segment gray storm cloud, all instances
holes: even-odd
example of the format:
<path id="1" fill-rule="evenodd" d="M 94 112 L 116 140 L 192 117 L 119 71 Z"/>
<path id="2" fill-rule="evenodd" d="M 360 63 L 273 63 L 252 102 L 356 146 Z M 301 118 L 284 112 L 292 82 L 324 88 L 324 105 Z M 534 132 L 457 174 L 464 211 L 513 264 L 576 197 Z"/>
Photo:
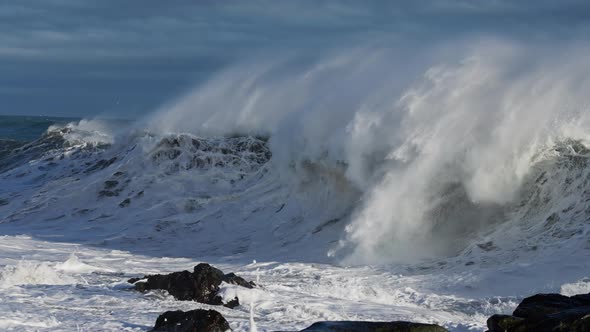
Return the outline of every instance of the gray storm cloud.
<path id="1" fill-rule="evenodd" d="M 242 59 L 283 52 L 310 55 L 316 55 L 326 50 L 352 48 L 368 42 L 401 48 L 409 44 L 428 44 L 435 41 L 481 35 L 542 40 L 554 38 L 565 39 L 583 35 L 587 32 L 590 7 L 587 1 L 376 1 L 368 2 L 346 1 L 189 1 L 132 1 L 6 0 L 0 6 L 0 97 L 4 102 L 1 114 L 31 114 L 85 116 L 101 114 L 132 118 L 151 111 L 169 99 L 221 69 Z"/>

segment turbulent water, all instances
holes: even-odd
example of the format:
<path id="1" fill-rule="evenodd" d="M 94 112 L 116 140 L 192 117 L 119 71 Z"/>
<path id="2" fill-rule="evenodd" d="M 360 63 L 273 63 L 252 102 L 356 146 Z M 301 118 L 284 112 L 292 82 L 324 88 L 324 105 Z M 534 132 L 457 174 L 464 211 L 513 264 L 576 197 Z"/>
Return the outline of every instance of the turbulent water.
<path id="1" fill-rule="evenodd" d="M 140 274 L 188 269 L 203 260 L 259 281 L 262 287 L 239 295 L 254 305 L 258 330 L 302 328 L 317 320 L 409 320 L 438 323 L 456 331 L 483 331 L 489 314 L 510 312 L 521 297 L 537 292 L 588 293 L 590 264 L 590 115 L 588 100 L 590 69 L 586 48 L 571 44 L 568 53 L 557 58 L 551 51 L 505 41 L 489 40 L 421 53 L 409 65 L 398 60 L 405 55 L 394 50 L 371 47 L 325 55 L 317 59 L 253 62 L 233 67 L 151 115 L 136 122 L 0 117 L 2 140 L 0 167 L 1 298 L 0 328 L 7 330 L 80 330 L 145 331 L 164 309 L 206 307 L 196 303 L 180 303 L 161 293 L 130 293 L 126 278 Z M 235 330 L 249 330 L 249 304 L 234 310 L 220 309 Z"/>

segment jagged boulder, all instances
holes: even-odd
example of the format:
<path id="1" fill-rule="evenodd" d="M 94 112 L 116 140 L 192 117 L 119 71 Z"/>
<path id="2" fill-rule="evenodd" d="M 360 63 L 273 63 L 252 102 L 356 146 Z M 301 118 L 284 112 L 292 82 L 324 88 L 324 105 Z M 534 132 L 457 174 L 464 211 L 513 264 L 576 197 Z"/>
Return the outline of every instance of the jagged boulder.
<path id="1" fill-rule="evenodd" d="M 185 312 L 181 311 L 168 311 L 160 315 L 157 319 L 154 327 L 150 332 L 220 332 L 231 331 L 228 323 L 220 313 L 214 310 L 209 310 L 197 309 Z"/>
<path id="2" fill-rule="evenodd" d="M 495 315 L 489 318 L 487 322 L 489 332 L 553 332 L 562 331 L 579 332 L 590 331 L 590 293 L 569 297 L 558 294 L 538 294 L 524 299 L 515 310 L 512 315 Z"/>
<path id="3" fill-rule="evenodd" d="M 205 263 L 201 263 L 194 267 L 193 272 L 186 271 L 176 272 L 165 275 L 149 275 L 142 278 L 135 278 L 129 279 L 129 282 L 134 284 L 134 288 L 139 291 L 144 292 L 150 290 L 159 289 L 167 291 L 178 300 L 195 301 L 202 303 L 214 305 L 224 305 L 228 307 L 233 308 L 239 305 L 239 301 L 237 297 L 226 304 L 222 303 L 222 298 L 218 295 L 219 287 L 222 282 L 233 284 L 252 289 L 255 283 L 247 281 L 233 273 L 224 274 L 222 271 Z"/>
<path id="4" fill-rule="evenodd" d="M 332 322 L 318 322 L 299 332 L 448 332 L 448 330 L 440 326 L 432 324 L 425 324 L 399 321 L 389 322 L 369 322 L 347 321 L 336 321 Z"/>

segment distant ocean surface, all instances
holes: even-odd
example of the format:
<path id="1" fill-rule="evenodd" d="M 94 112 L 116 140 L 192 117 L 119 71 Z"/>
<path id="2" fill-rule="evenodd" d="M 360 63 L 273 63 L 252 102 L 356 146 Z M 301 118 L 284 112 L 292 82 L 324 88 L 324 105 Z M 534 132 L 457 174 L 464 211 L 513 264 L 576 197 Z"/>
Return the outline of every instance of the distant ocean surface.
<path id="1" fill-rule="evenodd" d="M 37 138 L 47 130 L 52 125 L 64 125 L 73 121 L 78 121 L 81 119 L 75 118 L 52 117 L 44 116 L 0 116 L 0 141 L 11 140 L 25 142 L 33 140 Z"/>

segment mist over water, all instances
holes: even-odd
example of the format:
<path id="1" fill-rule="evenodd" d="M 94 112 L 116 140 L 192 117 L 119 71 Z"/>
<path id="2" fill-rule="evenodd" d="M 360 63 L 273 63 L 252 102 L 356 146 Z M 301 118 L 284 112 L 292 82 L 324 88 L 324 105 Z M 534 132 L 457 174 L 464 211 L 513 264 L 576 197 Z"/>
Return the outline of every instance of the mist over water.
<path id="1" fill-rule="evenodd" d="M 348 253 L 346 261 L 360 263 L 407 261 L 428 257 L 451 254 L 462 248 L 478 231 L 505 220 L 504 210 L 517 202 L 524 179 L 532 175 L 533 169 L 557 143 L 569 140 L 578 141 L 588 146 L 590 124 L 588 96 L 590 89 L 590 63 L 587 59 L 588 47 L 586 42 L 556 43 L 549 47 L 502 39 L 488 38 L 447 43 L 443 46 L 399 52 L 396 48 L 368 47 L 329 53 L 305 63 L 297 62 L 294 55 L 285 59 L 239 63 L 156 113 L 150 121 L 152 129 L 161 132 L 188 132 L 203 135 L 226 135 L 241 133 L 270 135 L 270 144 L 275 164 L 285 176 L 297 176 L 298 165 L 312 164 L 338 174 L 359 195 L 351 201 L 352 217 L 340 244 Z"/>

